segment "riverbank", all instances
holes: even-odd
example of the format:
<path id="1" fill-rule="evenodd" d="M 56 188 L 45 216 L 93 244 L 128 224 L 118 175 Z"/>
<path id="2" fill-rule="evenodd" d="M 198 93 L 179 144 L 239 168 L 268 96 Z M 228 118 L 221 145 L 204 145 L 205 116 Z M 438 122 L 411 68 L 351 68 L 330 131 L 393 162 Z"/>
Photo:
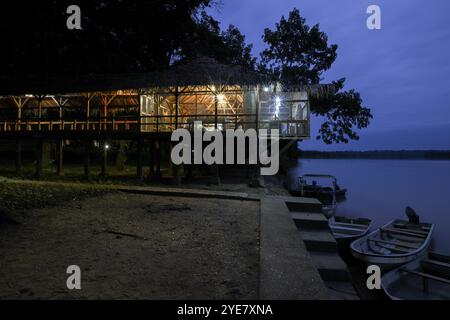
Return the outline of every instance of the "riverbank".
<path id="1" fill-rule="evenodd" d="M 6 190 L 23 189 L 59 190 L 58 198 L 61 202 L 46 205 L 42 208 L 20 208 L 19 204 L 9 213 L 18 223 L 1 223 L 0 228 L 0 264 L 8 276 L 0 279 L 0 299 L 7 299 L 217 299 L 258 299 L 262 297 L 273 299 L 328 299 L 335 296 L 325 286 L 311 260 L 286 206 L 281 210 L 265 210 L 264 219 L 260 217 L 267 204 L 263 206 L 262 201 L 269 194 L 285 194 L 285 190 L 275 180 L 267 179 L 265 188 L 254 188 L 237 184 L 200 188 L 184 188 L 78 184 L 79 189 L 86 185 L 93 195 L 69 199 L 65 196 L 71 193 L 72 183 L 1 179 L 0 184 L 11 184 Z M 82 269 L 82 291 L 71 291 L 66 288 L 66 268 L 74 263 Z M 284 201 L 285 197 L 272 196 L 275 202 Z M 278 222 L 268 224 L 274 217 Z M 218 191 L 222 187 L 229 191 Z"/>
<path id="2" fill-rule="evenodd" d="M 0 279 L 0 299 L 182 299 L 256 299 L 258 290 L 259 240 L 259 211 L 258 202 L 220 199 L 200 199 L 164 196 L 150 196 L 112 192 L 80 200 L 76 199 L 51 207 L 27 210 L 26 216 L 22 216 L 19 225 L 1 225 L 0 242 L 2 273 L 9 276 Z M 66 268 L 70 265 L 79 265 L 82 271 L 82 291 L 71 291 L 66 288 Z"/>

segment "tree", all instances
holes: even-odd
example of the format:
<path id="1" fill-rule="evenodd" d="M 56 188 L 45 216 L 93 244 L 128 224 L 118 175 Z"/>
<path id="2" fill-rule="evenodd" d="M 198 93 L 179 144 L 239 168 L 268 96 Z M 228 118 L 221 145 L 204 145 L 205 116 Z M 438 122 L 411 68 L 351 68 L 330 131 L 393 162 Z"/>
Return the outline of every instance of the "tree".
<path id="1" fill-rule="evenodd" d="M 116 0 L 68 1 L 44 0 L 24 3 L 24 1 L 4 1 L 0 3 L 0 36 L 2 40 L 2 59 L 0 63 L 1 74 L 10 76 L 37 75 L 47 75 L 105 73 L 143 72 L 168 67 L 177 51 L 183 44 L 188 36 L 196 31 L 197 25 L 195 18 L 196 13 L 212 3 L 212 0 L 166 0 L 144 1 L 132 0 L 126 1 Z M 67 30 L 66 25 L 66 9 L 71 4 L 77 4 L 81 7 L 82 23 L 82 30 Z"/>
<path id="2" fill-rule="evenodd" d="M 254 70 L 256 65 L 256 59 L 251 55 L 252 45 L 246 44 L 244 35 L 235 26 L 231 25 L 224 31 L 221 32 L 220 23 L 203 10 L 198 16 L 196 28 L 194 32 L 186 37 L 184 42 L 181 46 L 181 60 L 188 60 L 200 56 L 204 56 L 213 58 L 219 62 L 232 65 L 239 65 L 249 69 Z"/>
<path id="3" fill-rule="evenodd" d="M 295 85 L 315 85 L 320 83 L 323 73 L 331 67 L 337 56 L 337 45 L 328 45 L 328 38 L 326 34 L 321 32 L 318 23 L 312 27 L 307 26 L 305 19 L 300 14 L 299 9 L 295 9 L 289 13 L 288 20 L 283 16 L 273 31 L 267 28 L 264 31 L 263 39 L 268 46 L 261 54 L 261 61 L 259 69 L 272 75 L 277 80 L 287 87 Z M 330 95 L 316 96 L 311 96 L 311 110 L 313 114 L 326 117 L 320 129 L 317 139 L 322 139 L 326 144 L 337 143 L 347 143 L 350 139 L 355 140 L 359 139 L 358 134 L 353 130 L 365 128 L 369 125 L 372 116 L 369 108 L 362 106 L 362 100 L 360 95 L 356 90 L 343 91 L 346 79 L 341 79 L 333 82 L 335 93 Z"/>
<path id="4" fill-rule="evenodd" d="M 346 79 L 341 79 L 332 83 L 337 93 L 318 97 L 312 95 L 310 98 L 312 112 L 317 115 L 324 116 L 325 120 L 322 124 L 317 137 L 327 144 L 338 143 L 348 143 L 349 139 L 354 140 L 359 140 L 359 136 L 354 130 L 354 128 L 361 129 L 368 127 L 371 118 L 373 117 L 369 108 L 362 106 L 362 99 L 359 93 L 353 89 L 346 91 L 342 91 Z"/>
<path id="5" fill-rule="evenodd" d="M 222 33 L 219 23 L 205 12 L 205 8 L 215 4 L 215 0 L 159 0 L 149 1 L 127 0 L 98 0 L 86 1 L 42 0 L 24 4 L 21 0 L 13 2 L 5 1 L 0 3 L 0 36 L 2 40 L 2 51 L 4 59 L 0 61 L 1 75 L 12 76 L 35 75 L 72 75 L 141 72 L 165 69 L 178 60 L 190 59 L 200 56 L 212 57 L 222 63 L 239 64 L 253 69 L 256 61 L 251 55 L 251 46 L 245 44 L 245 38 L 236 27 L 231 26 Z M 66 29 L 67 8 L 71 3 L 81 6 L 82 30 L 70 30 Z"/>
<path id="6" fill-rule="evenodd" d="M 246 44 L 245 40 L 245 36 L 241 33 L 237 27 L 230 25 L 226 31 L 222 32 L 221 38 L 222 38 L 224 44 L 227 49 L 227 57 L 225 62 L 234 65 L 240 65 L 252 70 L 255 69 L 256 63 L 256 58 L 253 57 L 251 51 L 253 46 Z"/>

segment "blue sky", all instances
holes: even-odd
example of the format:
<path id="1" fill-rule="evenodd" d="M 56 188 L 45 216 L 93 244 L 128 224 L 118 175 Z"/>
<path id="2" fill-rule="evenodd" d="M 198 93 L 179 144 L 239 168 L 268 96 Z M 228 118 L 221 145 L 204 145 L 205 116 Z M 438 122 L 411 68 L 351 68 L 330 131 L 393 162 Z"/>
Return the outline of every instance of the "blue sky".
<path id="1" fill-rule="evenodd" d="M 338 57 L 332 68 L 324 76 L 324 83 L 343 77 L 347 78 L 347 89 L 354 88 L 362 94 L 365 105 L 371 107 L 374 118 L 369 128 L 360 132 L 361 140 L 344 145 L 336 145 L 328 146 L 314 139 L 301 143 L 303 149 L 328 150 L 412 149 L 450 149 L 450 0 L 385 0 L 338 0 L 223 0 L 220 6 L 209 11 L 221 23 L 224 30 L 230 23 L 236 26 L 246 35 L 247 42 L 254 45 L 253 55 L 259 56 L 259 52 L 265 48 L 261 38 L 264 28 L 268 27 L 272 29 L 282 16 L 286 16 L 296 6 L 309 25 L 319 23 L 322 31 L 328 34 L 330 43 L 338 44 Z M 382 30 L 368 30 L 366 26 L 366 9 L 371 4 L 380 5 L 382 13 Z M 311 126 L 316 133 L 321 119 L 314 118 Z"/>

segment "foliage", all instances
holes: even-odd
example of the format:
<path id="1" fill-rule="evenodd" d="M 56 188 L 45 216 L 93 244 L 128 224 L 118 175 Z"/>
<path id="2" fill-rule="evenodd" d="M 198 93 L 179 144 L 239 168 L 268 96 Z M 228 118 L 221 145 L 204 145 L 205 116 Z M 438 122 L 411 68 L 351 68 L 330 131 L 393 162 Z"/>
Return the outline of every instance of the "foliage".
<path id="1" fill-rule="evenodd" d="M 171 0 L 139 1 L 104 0 L 78 1 L 42 0 L 24 4 L 20 1 L 0 1 L 0 30 L 3 57 L 0 61 L 1 75 L 18 77 L 32 75 L 75 75 L 143 72 L 167 68 L 173 63 L 202 56 L 211 57 L 222 63 L 240 65 L 250 69 L 256 69 L 256 59 L 251 55 L 252 46 L 246 44 L 244 35 L 233 25 L 222 31 L 219 22 L 207 14 L 205 9 L 215 4 L 214 0 Z M 265 28 L 263 38 L 268 46 L 262 53 L 259 69 L 272 75 L 286 86 L 319 84 L 325 71 L 330 69 L 337 56 L 337 45 L 329 45 L 327 35 L 320 30 L 319 25 L 308 26 L 298 10 L 293 9 L 287 19 L 283 16 L 273 31 Z M 360 95 L 356 90 L 343 91 L 345 79 L 334 81 L 337 93 L 329 97 L 313 98 L 311 109 L 314 114 L 326 117 L 317 137 L 327 143 L 344 142 L 359 138 L 355 130 L 367 127 L 372 117 L 369 108 L 363 107 Z M 82 30 L 70 30 L 66 28 L 67 6 L 78 3 L 82 10 Z"/>
<path id="2" fill-rule="evenodd" d="M 2 41 L 2 50 L 5 57 L 1 62 L 2 75 L 42 74 L 80 74 L 103 73 L 139 72 L 168 67 L 173 57 L 189 35 L 195 33 L 197 26 L 194 16 L 198 11 L 210 5 L 211 0 L 186 0 L 144 1 L 132 0 L 126 1 L 112 0 L 71 1 L 42 0 L 28 3 L 4 1 L 0 3 L 0 33 Z M 66 25 L 66 8 L 72 4 L 77 4 L 81 7 L 82 23 L 82 30 L 67 30 Z"/>
<path id="3" fill-rule="evenodd" d="M 300 12 L 296 9 L 289 13 L 289 18 L 282 17 L 279 23 L 277 23 L 274 31 L 267 28 L 264 31 L 263 39 L 269 47 L 261 53 L 262 65 L 286 86 L 302 84 L 315 84 L 319 83 L 322 73 L 331 67 L 337 56 L 336 52 L 337 45 L 328 46 L 328 39 L 326 34 L 320 31 L 319 25 L 314 25 L 311 29 L 306 23 L 304 18 L 300 16 Z"/>
<path id="4" fill-rule="evenodd" d="M 319 84 L 322 79 L 322 74 L 331 67 L 337 56 L 337 45 L 329 45 L 327 35 L 321 31 L 318 24 L 311 27 L 307 25 L 305 20 L 300 14 L 299 9 L 295 9 L 289 13 L 288 20 L 284 17 L 275 25 L 275 30 L 265 29 L 263 39 L 269 45 L 261 54 L 261 60 L 260 69 L 271 74 L 286 87 Z M 365 128 L 369 125 L 372 116 L 369 108 L 363 106 L 360 94 L 356 90 L 343 91 L 345 79 L 341 79 L 333 82 L 336 93 L 332 95 L 311 96 L 311 110 L 313 114 L 326 117 L 320 129 L 317 139 L 322 139 L 326 144 L 337 143 L 348 143 L 349 139 L 354 140 L 360 139 L 354 128 L 360 129 Z"/>

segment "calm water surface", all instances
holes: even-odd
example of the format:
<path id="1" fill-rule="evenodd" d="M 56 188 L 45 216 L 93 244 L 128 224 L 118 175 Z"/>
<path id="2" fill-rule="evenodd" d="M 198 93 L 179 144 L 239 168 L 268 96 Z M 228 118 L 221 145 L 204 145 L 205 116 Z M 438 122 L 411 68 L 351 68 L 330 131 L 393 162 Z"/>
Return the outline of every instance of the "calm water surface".
<path id="1" fill-rule="evenodd" d="M 340 186 L 347 189 L 347 200 L 338 204 L 337 214 L 346 216 L 367 217 L 373 219 L 375 228 L 380 226 L 395 218 L 405 218 L 405 207 L 410 206 L 420 215 L 421 221 L 435 223 L 435 229 L 432 246 L 434 250 L 450 255 L 450 161 L 414 160 L 378 160 L 356 159 L 301 159 L 295 168 L 290 171 L 290 177 L 294 178 L 304 174 L 330 174 L 336 177 Z"/>

